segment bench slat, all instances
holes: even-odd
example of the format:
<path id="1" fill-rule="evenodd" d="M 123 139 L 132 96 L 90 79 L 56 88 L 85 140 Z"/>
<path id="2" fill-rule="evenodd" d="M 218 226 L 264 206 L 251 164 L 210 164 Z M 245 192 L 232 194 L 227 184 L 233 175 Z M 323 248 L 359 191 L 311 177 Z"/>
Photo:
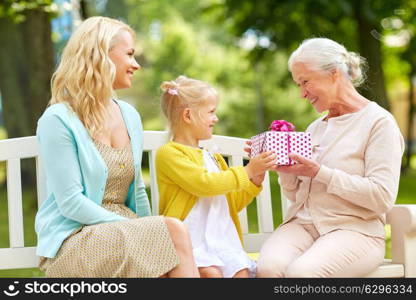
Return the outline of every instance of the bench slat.
<path id="1" fill-rule="evenodd" d="M 161 146 L 162 145 L 168 142 L 169 138 L 168 137 L 168 133 L 165 131 L 144 131 L 144 146 L 143 151 L 146 151 L 155 150 Z"/>
<path id="2" fill-rule="evenodd" d="M 9 235 L 10 247 L 24 247 L 23 215 L 22 202 L 21 172 L 20 163 L 20 159 L 15 158 L 7 160 L 7 190 L 8 204 L 9 226 Z"/>
<path id="3" fill-rule="evenodd" d="M 270 235 L 270 233 L 250 233 L 252 234 L 244 235 L 243 240 L 244 238 L 244 248 L 246 252 L 251 253 L 256 253 L 260 251 L 262 245 Z"/>
<path id="4" fill-rule="evenodd" d="M 159 194 L 158 190 L 157 181 L 155 180 L 151 180 L 150 183 L 151 196 L 152 208 L 152 214 L 155 215 L 159 215 Z M 153 151 L 149 151 L 148 156 L 149 154 L 149 164 L 150 174 L 151 178 L 156 178 L 156 171 L 155 164 L 156 150 L 151 150 Z"/>
<path id="5" fill-rule="evenodd" d="M 378 278 L 382 277 L 395 278 L 404 277 L 404 268 L 403 264 L 398 264 L 392 263 L 391 259 L 385 259 L 383 263 L 376 269 L 372 272 L 366 275 L 365 277 L 370 278 Z"/>
<path id="6" fill-rule="evenodd" d="M 36 247 L 24 247 L 22 248 L 4 248 L 0 249 L 0 270 L 5 269 L 33 268 L 38 267 L 39 263 L 39 258 L 36 254 Z"/>
<path id="7" fill-rule="evenodd" d="M 273 213 L 272 209 L 271 200 L 270 181 L 269 172 L 267 172 L 265 178 L 263 182 L 263 188 L 262 192 L 258 195 L 257 200 L 257 209 L 259 228 L 259 233 L 270 233 L 274 231 L 273 217 Z"/>
<path id="8" fill-rule="evenodd" d="M 240 211 L 238 215 L 242 231 L 243 234 L 247 234 L 249 232 L 248 227 L 248 223 L 247 210 L 245 207 L 244 209 Z M 231 167 L 242 166 L 243 164 L 243 157 L 239 155 L 235 155 L 228 158 L 230 168 Z"/>
<path id="9" fill-rule="evenodd" d="M 40 207 L 41 203 L 45 200 L 47 196 L 46 185 L 46 178 L 42 165 L 42 160 L 40 156 L 36 156 L 35 163 L 36 161 L 36 171 L 37 191 L 37 197 L 38 207 Z"/>
<path id="10" fill-rule="evenodd" d="M 0 161 L 5 161 L 11 159 L 21 159 L 34 157 L 38 155 L 39 151 L 38 143 L 35 135 L 30 137 L 26 137 L 16 138 L 10 139 L 0 140 Z"/>

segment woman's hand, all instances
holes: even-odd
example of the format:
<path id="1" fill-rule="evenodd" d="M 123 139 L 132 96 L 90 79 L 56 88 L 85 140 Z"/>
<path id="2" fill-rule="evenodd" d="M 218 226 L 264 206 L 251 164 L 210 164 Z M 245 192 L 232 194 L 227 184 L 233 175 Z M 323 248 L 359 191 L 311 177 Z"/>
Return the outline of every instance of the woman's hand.
<path id="1" fill-rule="evenodd" d="M 252 144 L 251 140 L 249 140 L 245 142 L 247 146 L 247 147 L 244 148 L 244 151 L 247 152 L 249 158 L 251 154 L 251 144 Z"/>
<path id="2" fill-rule="evenodd" d="M 314 178 L 318 172 L 320 168 L 320 165 L 314 161 L 303 157 L 297 154 L 292 153 L 288 155 L 292 160 L 296 160 L 297 164 L 290 166 L 281 166 L 277 165 L 272 169 L 278 172 L 293 174 L 299 176 L 304 176 Z"/>

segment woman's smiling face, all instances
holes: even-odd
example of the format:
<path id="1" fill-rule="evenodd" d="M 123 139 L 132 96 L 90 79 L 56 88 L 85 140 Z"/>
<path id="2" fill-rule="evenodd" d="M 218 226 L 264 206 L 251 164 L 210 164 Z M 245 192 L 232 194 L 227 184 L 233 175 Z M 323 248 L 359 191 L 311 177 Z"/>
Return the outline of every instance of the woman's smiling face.
<path id="1" fill-rule="evenodd" d="M 320 113 L 324 111 L 329 110 L 335 97 L 335 84 L 336 72 L 326 71 L 316 71 L 306 64 L 302 62 L 295 62 L 292 67 L 292 78 L 300 88 L 301 98 L 307 99 L 317 111 Z"/>
<path id="2" fill-rule="evenodd" d="M 134 46 L 134 42 L 133 38 L 129 32 L 123 30 L 116 36 L 116 42 L 112 49 L 109 52 L 109 56 L 116 68 L 116 72 L 113 84 L 113 89 L 120 89 L 129 88 L 131 85 L 133 73 L 139 69 L 140 69 L 140 66 L 135 59 L 134 54 L 135 51 Z"/>

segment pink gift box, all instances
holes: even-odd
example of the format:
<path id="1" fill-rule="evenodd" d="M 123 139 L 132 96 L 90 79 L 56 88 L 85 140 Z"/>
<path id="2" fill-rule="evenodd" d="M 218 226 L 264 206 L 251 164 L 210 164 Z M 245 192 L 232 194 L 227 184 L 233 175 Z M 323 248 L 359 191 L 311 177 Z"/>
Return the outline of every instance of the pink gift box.
<path id="1" fill-rule="evenodd" d="M 276 165 L 293 165 L 297 163 L 288 157 L 288 153 L 295 153 L 310 159 L 312 158 L 312 151 L 311 136 L 309 132 L 281 131 L 267 131 L 252 137 L 251 140 L 252 143 L 251 148 L 251 158 L 262 152 L 273 151 L 277 154 Z"/>

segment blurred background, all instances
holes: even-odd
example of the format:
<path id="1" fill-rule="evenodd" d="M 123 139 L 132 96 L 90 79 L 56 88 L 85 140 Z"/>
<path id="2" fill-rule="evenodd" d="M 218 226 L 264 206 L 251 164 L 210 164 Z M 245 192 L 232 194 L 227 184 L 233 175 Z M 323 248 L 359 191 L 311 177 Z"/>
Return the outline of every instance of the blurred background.
<path id="1" fill-rule="evenodd" d="M 134 105 L 141 114 L 145 130 L 164 130 L 165 124 L 159 110 L 160 82 L 184 75 L 207 81 L 219 90 L 221 101 L 218 109 L 219 121 L 213 133 L 246 138 L 267 129 L 272 120 L 284 119 L 293 123 L 299 132 L 304 130 L 310 122 L 319 116 L 305 100 L 301 99 L 298 88 L 292 81 L 287 69 L 287 58 L 302 40 L 313 37 L 328 37 L 344 45 L 347 49 L 358 53 L 366 59 L 369 65 L 366 83 L 358 90 L 366 97 L 377 102 L 395 116 L 407 144 L 402 164 L 402 173 L 397 203 L 416 203 L 415 85 L 416 81 L 416 1 L 405 0 L 225 0 L 61 0 L 0 0 L 0 139 L 28 136 L 35 134 L 37 120 L 45 109 L 50 97 L 50 78 L 58 62 L 64 46 L 75 27 L 85 18 L 97 15 L 113 17 L 127 22 L 137 32 L 136 57 L 142 69 L 135 74 L 133 85 L 130 89 L 119 91 L 118 97 Z M 32 223 L 37 210 L 34 177 L 34 162 L 29 159 L 22 161 L 22 180 L 24 187 L 25 239 L 27 246 L 37 245 Z M 8 247 L 7 198 L 5 162 L 0 162 L 0 247 Z M 271 174 L 275 227 L 281 222 L 280 199 L 276 176 Z M 29 277 L 42 275 L 37 269 L 0 271 L 0 277 Z M 256 208 L 254 203 L 249 207 L 250 231 L 256 232 Z"/>

